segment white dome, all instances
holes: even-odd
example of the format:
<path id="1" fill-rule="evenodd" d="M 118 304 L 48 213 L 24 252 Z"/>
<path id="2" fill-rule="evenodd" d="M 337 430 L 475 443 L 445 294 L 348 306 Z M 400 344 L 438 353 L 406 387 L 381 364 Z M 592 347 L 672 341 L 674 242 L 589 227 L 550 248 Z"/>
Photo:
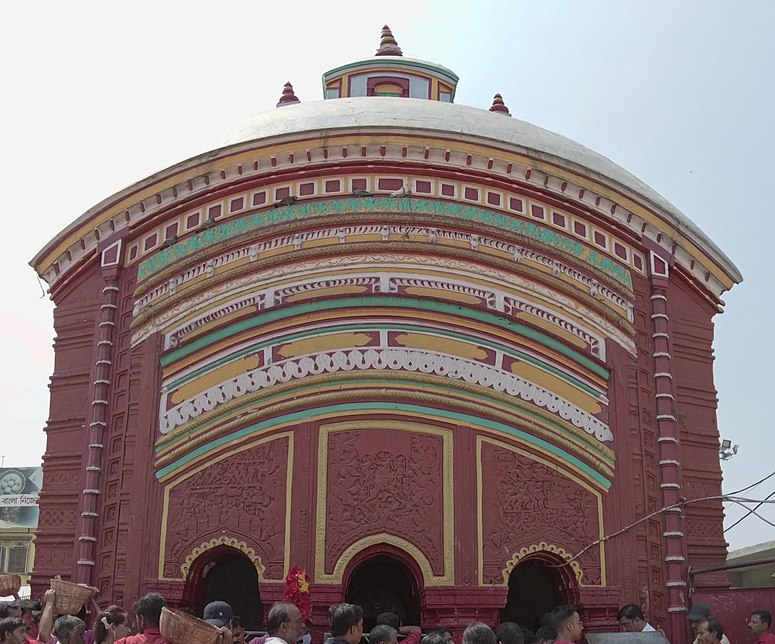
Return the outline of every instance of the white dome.
<path id="1" fill-rule="evenodd" d="M 600 176 L 619 184 L 659 209 L 673 225 L 704 249 L 738 282 L 742 280 L 741 274 L 732 262 L 698 226 L 666 199 L 639 179 L 609 159 L 567 138 L 523 121 L 485 110 L 462 105 L 418 99 L 383 97 L 360 97 L 308 102 L 288 106 L 258 115 L 228 139 L 227 146 L 252 140 L 291 135 L 296 133 L 335 130 L 413 129 L 482 138 L 513 146 L 529 156 L 542 160 L 561 159 L 576 165 L 583 174 Z"/>

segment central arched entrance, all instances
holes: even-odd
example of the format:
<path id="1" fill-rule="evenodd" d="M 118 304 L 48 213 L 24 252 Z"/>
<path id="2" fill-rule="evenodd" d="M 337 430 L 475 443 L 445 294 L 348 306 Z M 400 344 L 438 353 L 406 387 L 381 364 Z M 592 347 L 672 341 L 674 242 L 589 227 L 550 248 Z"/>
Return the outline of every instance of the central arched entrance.
<path id="1" fill-rule="evenodd" d="M 245 554 L 238 550 L 227 546 L 220 546 L 208 550 L 197 558 L 190 568 L 186 582 L 186 599 L 196 616 L 201 617 L 204 606 L 209 602 L 219 600 L 228 602 L 232 607 L 234 615 L 239 616 L 243 625 L 250 630 L 257 630 L 262 626 L 263 611 L 260 596 L 258 575 L 254 564 Z"/>
<path id="2" fill-rule="evenodd" d="M 420 599 L 417 578 L 407 565 L 397 557 L 387 553 L 378 553 L 362 558 L 352 569 L 347 582 L 345 596 L 347 602 L 360 605 L 364 612 L 364 629 L 367 633 L 376 623 L 376 616 L 383 612 L 393 612 L 399 615 L 402 625 L 420 625 Z"/>
<path id="3" fill-rule="evenodd" d="M 513 569 L 509 576 L 506 606 L 501 611 L 500 622 L 510 621 L 534 631 L 539 627 L 542 616 L 558 605 L 575 601 L 574 585 L 568 580 L 568 574 L 563 574 L 560 567 L 553 561 L 540 557 L 525 559 Z"/>

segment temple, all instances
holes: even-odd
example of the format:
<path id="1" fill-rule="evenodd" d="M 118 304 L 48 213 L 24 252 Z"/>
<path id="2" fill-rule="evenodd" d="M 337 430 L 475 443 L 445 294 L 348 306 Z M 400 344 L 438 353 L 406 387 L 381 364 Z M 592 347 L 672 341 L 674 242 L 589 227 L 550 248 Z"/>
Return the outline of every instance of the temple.
<path id="1" fill-rule="evenodd" d="M 542 612 L 560 601 L 580 603 L 588 630 L 616 629 L 616 608 L 633 601 L 678 644 L 686 641 L 687 569 L 724 564 L 721 502 L 681 503 L 721 493 L 713 371 L 713 317 L 722 310 L 722 293 L 742 279 L 736 267 L 694 223 L 655 191 L 599 153 L 518 119 L 519 105 L 496 93 L 488 110 L 454 104 L 458 76 L 441 65 L 406 57 L 386 26 L 376 55 L 323 73 L 323 101 L 300 100 L 287 82 L 275 109 L 256 117 L 226 146 L 180 162 L 107 198 L 61 230 L 31 261 L 54 299 L 55 355 L 32 588 L 40 590 L 54 574 L 100 587 L 100 600 L 127 605 L 142 593 L 159 590 L 172 604 L 198 611 L 209 599 L 227 599 L 248 626 L 261 626 L 264 609 L 282 596 L 284 577 L 294 564 L 309 571 L 314 631 L 325 631 L 328 605 L 345 599 L 364 605 L 367 627 L 379 611 L 392 610 L 426 630 L 443 624 L 458 633 L 471 621 L 513 620 L 533 628 Z M 705 587 L 724 586 L 724 577 L 704 575 Z"/>

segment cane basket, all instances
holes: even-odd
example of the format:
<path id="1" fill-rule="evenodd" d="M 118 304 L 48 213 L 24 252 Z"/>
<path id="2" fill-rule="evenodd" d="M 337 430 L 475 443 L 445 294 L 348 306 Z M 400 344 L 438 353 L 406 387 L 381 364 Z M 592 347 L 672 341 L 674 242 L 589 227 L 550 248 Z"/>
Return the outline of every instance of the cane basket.
<path id="1" fill-rule="evenodd" d="M 55 592 L 55 608 L 58 614 L 63 615 L 67 614 L 74 615 L 78 613 L 91 596 L 99 590 L 90 586 L 75 583 L 56 578 L 51 580 L 50 585 Z"/>
<path id="2" fill-rule="evenodd" d="M 161 614 L 159 630 L 163 638 L 174 644 L 222 644 L 225 635 L 218 629 L 202 620 L 168 608 L 164 607 Z"/>
<path id="3" fill-rule="evenodd" d="M 4 574 L 0 576 L 0 596 L 8 596 L 17 594 L 21 586 L 21 577 L 17 575 Z"/>

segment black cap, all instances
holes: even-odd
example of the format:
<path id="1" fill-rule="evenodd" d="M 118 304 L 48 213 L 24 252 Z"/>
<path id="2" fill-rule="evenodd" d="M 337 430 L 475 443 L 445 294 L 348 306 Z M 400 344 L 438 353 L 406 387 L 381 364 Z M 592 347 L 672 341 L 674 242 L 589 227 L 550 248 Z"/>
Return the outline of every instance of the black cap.
<path id="1" fill-rule="evenodd" d="M 219 628 L 226 626 L 231 621 L 233 614 L 231 606 L 227 602 L 221 601 L 213 601 L 206 605 L 203 612 L 203 619 L 210 624 Z"/>
<path id="2" fill-rule="evenodd" d="M 695 603 L 692 607 L 687 616 L 688 621 L 702 621 L 710 618 L 711 612 L 708 606 L 700 603 Z"/>

